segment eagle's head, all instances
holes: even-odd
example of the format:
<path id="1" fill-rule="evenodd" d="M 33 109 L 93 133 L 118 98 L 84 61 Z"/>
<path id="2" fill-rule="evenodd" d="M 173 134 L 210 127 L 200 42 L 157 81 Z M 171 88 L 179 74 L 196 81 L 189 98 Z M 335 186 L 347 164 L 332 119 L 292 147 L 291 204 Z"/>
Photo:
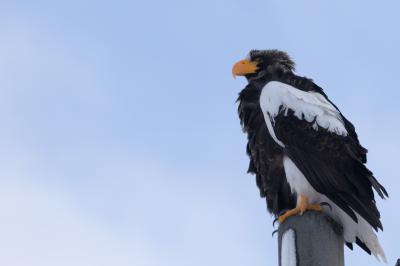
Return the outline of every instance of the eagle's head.
<path id="1" fill-rule="evenodd" d="M 245 76 L 249 80 L 254 80 L 263 78 L 268 77 L 272 77 L 279 76 L 287 72 L 292 72 L 295 68 L 295 64 L 286 52 L 281 51 L 274 49 L 270 50 L 251 50 L 248 55 L 245 59 L 241 60 L 234 65 L 232 69 L 232 73 L 234 77 L 239 76 Z"/>

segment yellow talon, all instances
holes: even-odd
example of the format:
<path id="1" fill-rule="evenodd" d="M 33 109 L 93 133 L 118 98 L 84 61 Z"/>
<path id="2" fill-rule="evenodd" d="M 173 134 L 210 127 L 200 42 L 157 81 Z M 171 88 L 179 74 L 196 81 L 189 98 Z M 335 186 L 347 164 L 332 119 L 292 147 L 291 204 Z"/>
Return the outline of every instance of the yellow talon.
<path id="1" fill-rule="evenodd" d="M 322 209 L 320 205 L 319 204 L 315 204 L 309 205 L 307 196 L 303 195 L 300 195 L 300 199 L 299 200 L 296 208 L 290 210 L 283 214 L 278 217 L 278 221 L 282 224 L 286 219 L 290 217 L 298 214 L 302 215 L 305 212 L 309 210 L 318 211 L 322 211 Z"/>

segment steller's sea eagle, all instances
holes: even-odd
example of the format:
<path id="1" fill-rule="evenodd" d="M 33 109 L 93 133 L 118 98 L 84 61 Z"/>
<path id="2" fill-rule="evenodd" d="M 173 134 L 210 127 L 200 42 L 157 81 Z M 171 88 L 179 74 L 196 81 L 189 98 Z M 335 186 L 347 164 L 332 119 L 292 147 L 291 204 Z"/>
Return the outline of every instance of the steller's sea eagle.
<path id="1" fill-rule="evenodd" d="M 308 210 L 321 211 L 323 202 L 331 207 L 324 210 L 343 226 L 343 235 L 348 247 L 352 249 L 353 242 L 378 259 L 386 260 L 384 252 L 380 245 L 374 230 L 382 229 L 379 212 L 376 206 L 373 188 L 382 199 L 388 196 L 384 187 L 378 182 L 369 169 L 365 166 L 367 150 L 360 145 L 354 126 L 327 97 L 323 90 L 310 79 L 298 76 L 294 73 L 294 63 L 286 53 L 278 50 L 252 50 L 245 59 L 238 62 L 233 66 L 232 72 L 234 76 L 245 76 L 248 81 L 247 85 L 238 95 L 238 112 L 241 124 L 248 137 L 247 150 L 250 160 L 248 172 L 255 174 L 261 196 L 266 198 L 268 210 L 276 216 L 281 224 L 290 216 L 303 213 Z"/>

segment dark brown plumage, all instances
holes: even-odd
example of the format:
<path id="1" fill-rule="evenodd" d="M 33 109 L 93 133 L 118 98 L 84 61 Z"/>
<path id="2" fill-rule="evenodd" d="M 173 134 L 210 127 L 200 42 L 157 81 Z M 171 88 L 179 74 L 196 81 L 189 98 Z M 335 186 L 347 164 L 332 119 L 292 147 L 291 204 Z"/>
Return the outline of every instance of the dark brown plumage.
<path id="1" fill-rule="evenodd" d="M 268 50 L 262 51 L 252 50 L 249 54 L 249 61 L 256 63 L 258 67 L 257 71 L 245 75 L 249 83 L 240 93 L 238 99 L 238 112 L 241 124 L 248 138 L 247 151 L 250 161 L 248 172 L 255 174 L 257 183 L 261 196 L 266 198 L 268 210 L 276 216 L 283 210 L 295 208 L 297 195 L 293 194 L 287 179 L 282 161 L 284 156 L 290 158 L 297 167 L 304 175 L 311 186 L 319 193 L 324 195 L 357 222 L 356 213 L 365 219 L 375 230 L 382 229 L 379 212 L 376 206 L 373 189 L 383 198 L 388 195 L 385 188 L 379 183 L 365 164 L 367 160 L 367 150 L 361 146 L 353 124 L 342 115 L 339 110 L 328 98 L 324 91 L 310 79 L 293 74 L 295 64 L 286 53 L 276 50 Z M 276 136 L 285 146 L 278 145 L 267 128 L 265 115 L 260 106 L 260 96 L 266 84 L 272 81 L 277 81 L 291 86 L 300 91 L 316 93 L 322 97 L 336 109 L 347 133 L 346 135 L 335 134 L 322 127 L 315 128 L 316 120 L 311 122 L 294 115 L 294 111 L 281 106 L 281 110 L 273 120 L 273 129 Z M 357 237 L 354 242 L 371 254 L 367 245 Z"/>

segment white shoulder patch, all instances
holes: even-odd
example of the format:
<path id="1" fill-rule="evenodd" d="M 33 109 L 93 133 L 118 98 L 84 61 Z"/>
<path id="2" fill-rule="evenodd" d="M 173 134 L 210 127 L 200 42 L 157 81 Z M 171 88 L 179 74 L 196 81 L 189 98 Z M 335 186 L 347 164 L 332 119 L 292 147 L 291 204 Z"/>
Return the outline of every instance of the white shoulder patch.
<path id="1" fill-rule="evenodd" d="M 274 119 L 282 109 L 285 115 L 287 115 L 289 109 L 293 111 L 295 116 L 299 119 L 314 123 L 313 127 L 316 131 L 320 127 L 324 128 L 333 133 L 344 136 L 349 135 L 341 118 L 340 113 L 330 102 L 326 100 L 324 96 L 316 92 L 306 92 L 284 83 L 276 81 L 271 81 L 265 85 L 260 96 L 260 105 L 269 131 L 274 140 L 280 145 L 284 147 L 283 143 L 277 139 L 275 133 L 270 131 L 270 126 L 273 132 L 271 121 L 274 122 Z"/>

